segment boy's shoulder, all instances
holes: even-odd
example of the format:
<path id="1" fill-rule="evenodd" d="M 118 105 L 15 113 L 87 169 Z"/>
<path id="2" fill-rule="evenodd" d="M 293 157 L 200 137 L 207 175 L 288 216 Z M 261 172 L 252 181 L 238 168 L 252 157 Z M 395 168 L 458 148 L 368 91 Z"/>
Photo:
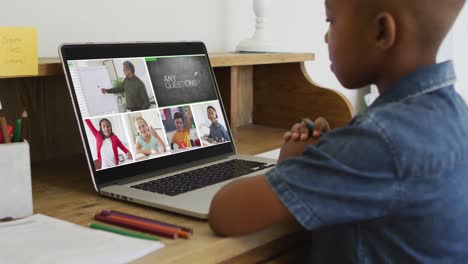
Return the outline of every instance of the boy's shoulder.
<path id="1" fill-rule="evenodd" d="M 468 160 L 468 141 L 465 137 L 468 133 L 468 109 L 463 100 L 455 91 L 453 85 L 425 93 L 378 105 L 357 116 L 350 126 L 358 126 L 379 133 L 393 153 L 396 162 L 402 170 L 420 170 L 433 171 L 445 169 L 439 164 L 452 164 L 459 161 Z"/>

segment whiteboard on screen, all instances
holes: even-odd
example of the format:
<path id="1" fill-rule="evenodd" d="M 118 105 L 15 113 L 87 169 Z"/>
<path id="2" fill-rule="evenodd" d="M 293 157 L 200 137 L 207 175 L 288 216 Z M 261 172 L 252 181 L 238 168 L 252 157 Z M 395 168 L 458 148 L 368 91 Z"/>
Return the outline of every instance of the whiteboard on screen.
<path id="1" fill-rule="evenodd" d="M 91 66 L 89 67 L 79 67 L 80 81 L 81 85 L 86 102 L 88 110 L 90 116 L 95 116 L 116 113 L 118 113 L 118 106 L 115 94 L 104 94 L 101 92 L 101 88 L 111 88 L 112 86 L 107 70 L 104 66 Z"/>

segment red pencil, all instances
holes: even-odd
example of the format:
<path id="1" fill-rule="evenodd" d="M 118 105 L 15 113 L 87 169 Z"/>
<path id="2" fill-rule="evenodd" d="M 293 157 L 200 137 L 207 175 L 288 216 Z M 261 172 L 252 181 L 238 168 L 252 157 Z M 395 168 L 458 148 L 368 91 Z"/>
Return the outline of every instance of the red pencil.
<path id="1" fill-rule="evenodd" d="M 106 217 L 114 219 L 130 224 L 138 225 L 139 226 L 157 230 L 171 232 L 176 233 L 179 237 L 186 238 L 190 238 L 191 234 L 178 228 L 175 228 L 161 225 L 153 223 L 144 222 L 139 220 L 132 219 L 116 215 L 108 215 L 110 216 L 106 216 Z"/>
<path id="2" fill-rule="evenodd" d="M 137 227 L 147 228 L 151 230 L 152 229 L 157 231 L 170 232 L 174 233 L 181 237 L 186 238 L 190 238 L 191 234 L 187 232 L 180 229 L 166 226 L 164 226 L 154 223 L 150 223 L 124 217 L 116 215 L 109 215 L 108 212 L 103 212 L 99 215 L 101 215 L 109 219 L 113 219 L 129 225 L 133 225 Z"/>
<path id="3" fill-rule="evenodd" d="M 155 228 L 150 228 L 142 226 L 138 224 L 129 223 L 124 221 L 121 221 L 118 219 L 113 218 L 105 216 L 98 214 L 97 214 L 93 217 L 97 220 L 107 223 L 136 230 L 145 232 L 165 237 L 174 239 L 178 237 L 177 233 L 154 229 Z"/>

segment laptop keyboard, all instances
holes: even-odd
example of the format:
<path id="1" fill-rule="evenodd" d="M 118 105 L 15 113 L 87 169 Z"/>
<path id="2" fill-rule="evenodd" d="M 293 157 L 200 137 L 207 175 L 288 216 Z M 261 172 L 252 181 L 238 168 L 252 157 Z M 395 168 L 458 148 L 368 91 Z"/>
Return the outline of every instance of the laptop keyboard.
<path id="1" fill-rule="evenodd" d="M 194 170 L 178 174 L 168 177 L 147 182 L 132 186 L 130 187 L 156 193 L 164 194 L 169 196 L 173 196 L 198 189 L 248 174 L 270 167 L 274 166 L 274 164 L 270 164 L 245 160 L 235 159 Z"/>

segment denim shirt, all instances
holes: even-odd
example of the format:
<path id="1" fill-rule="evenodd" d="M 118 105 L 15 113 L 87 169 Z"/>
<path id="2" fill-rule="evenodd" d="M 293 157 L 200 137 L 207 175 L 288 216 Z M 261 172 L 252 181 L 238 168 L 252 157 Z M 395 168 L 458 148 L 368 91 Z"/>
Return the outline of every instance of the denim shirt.
<path id="1" fill-rule="evenodd" d="M 316 146 L 310 145 L 300 157 L 287 159 L 264 176 L 274 191 L 300 224 L 308 230 L 314 230 L 310 263 L 468 263 L 468 112 L 467 105 L 454 89 L 455 77 L 452 62 L 447 62 L 420 69 L 396 82 L 386 91 L 364 112 L 356 116 L 346 127 L 333 130 L 321 138 Z"/>

